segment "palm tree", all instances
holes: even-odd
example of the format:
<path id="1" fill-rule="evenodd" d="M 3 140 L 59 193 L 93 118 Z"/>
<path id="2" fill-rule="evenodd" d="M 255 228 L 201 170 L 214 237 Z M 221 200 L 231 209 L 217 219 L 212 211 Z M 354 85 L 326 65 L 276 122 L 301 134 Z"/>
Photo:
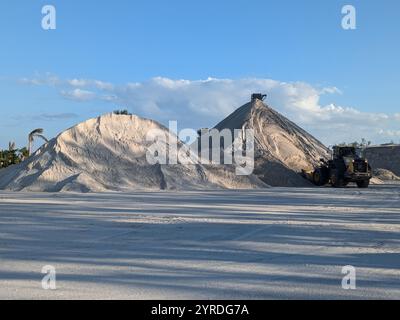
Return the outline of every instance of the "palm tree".
<path id="1" fill-rule="evenodd" d="M 37 137 L 42 139 L 46 142 L 48 142 L 48 139 L 43 136 L 44 129 L 39 128 L 32 131 L 28 136 L 28 156 L 30 156 L 32 152 L 33 143 L 35 138 L 37 138 Z"/>
<path id="2" fill-rule="evenodd" d="M 9 151 L 11 152 L 15 150 L 16 150 L 16 146 L 15 142 L 9 142 Z"/>

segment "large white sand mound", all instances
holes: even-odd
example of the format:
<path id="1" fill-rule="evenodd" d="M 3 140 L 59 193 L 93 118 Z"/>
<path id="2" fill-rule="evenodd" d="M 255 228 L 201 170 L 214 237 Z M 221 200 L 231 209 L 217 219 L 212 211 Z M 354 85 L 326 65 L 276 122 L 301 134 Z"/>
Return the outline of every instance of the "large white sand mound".
<path id="1" fill-rule="evenodd" d="M 163 189 L 177 189 L 228 188 L 254 188 L 267 186 L 254 176 L 236 176 L 234 166 L 223 166 L 211 169 L 198 164 L 159 165 L 150 165 L 146 158 L 146 153 L 148 149 L 154 142 L 145 141 L 149 129 L 161 130 L 168 136 L 172 134 L 166 128 L 154 121 L 131 116 L 108 114 L 79 124 L 72 128 L 67 130 L 41 148 L 31 157 L 26 161 L 18 165 L 10 167 L 0 172 L 0 189 L 19 191 L 35 191 L 56 192 L 63 191 L 86 192 L 113 191 L 124 191 L 146 189 L 158 190 Z M 164 147 L 169 150 L 170 146 L 167 141 Z"/>
<path id="2" fill-rule="evenodd" d="M 255 168 L 255 173 L 266 183 L 273 186 L 306 186 L 311 184 L 299 175 L 302 169 L 310 169 L 319 164 L 319 158 L 329 159 L 329 150 L 318 140 L 297 125 L 266 105 L 260 100 L 256 100 L 247 104 L 238 109 L 224 120 L 217 125 L 215 129 L 222 130 L 226 128 L 231 130 L 238 129 L 254 129 L 256 156 Z"/>

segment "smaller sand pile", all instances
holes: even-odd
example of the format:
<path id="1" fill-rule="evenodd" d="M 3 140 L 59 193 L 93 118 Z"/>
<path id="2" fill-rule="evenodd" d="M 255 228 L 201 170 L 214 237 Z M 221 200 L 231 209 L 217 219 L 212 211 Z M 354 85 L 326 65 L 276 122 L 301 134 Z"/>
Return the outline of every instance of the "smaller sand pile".
<path id="1" fill-rule="evenodd" d="M 383 181 L 400 181 L 400 177 L 399 177 L 392 172 L 388 170 L 379 168 L 373 170 L 373 176 Z"/>
<path id="2" fill-rule="evenodd" d="M 320 158 L 328 159 L 330 157 L 328 149 L 319 141 L 311 135 L 291 121 L 265 104 L 260 100 L 256 100 L 243 106 L 238 109 L 215 127 L 220 131 L 224 129 L 228 129 L 232 131 L 236 129 L 253 129 L 255 138 L 255 174 L 264 182 L 272 186 L 287 186 L 292 187 L 311 186 L 311 183 L 307 181 L 299 174 L 302 169 L 312 169 L 320 163 Z"/>

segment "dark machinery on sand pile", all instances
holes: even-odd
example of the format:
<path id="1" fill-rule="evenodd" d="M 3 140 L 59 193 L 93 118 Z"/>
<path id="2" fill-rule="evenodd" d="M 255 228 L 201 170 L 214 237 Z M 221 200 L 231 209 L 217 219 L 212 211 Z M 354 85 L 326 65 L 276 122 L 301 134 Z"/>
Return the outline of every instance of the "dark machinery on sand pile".
<path id="1" fill-rule="evenodd" d="M 257 93 L 253 93 L 255 94 L 252 94 L 251 99 L 252 102 L 256 102 L 254 101 L 259 100 L 264 101 L 267 96 L 266 94 Z"/>
<path id="2" fill-rule="evenodd" d="M 368 188 L 372 174 L 372 170 L 366 159 L 361 156 L 361 150 L 354 147 L 343 147 L 335 146 L 333 149 L 333 154 L 332 159 L 327 161 L 321 158 L 321 165 L 312 171 L 307 171 L 303 170 L 303 176 L 318 186 L 323 186 L 329 183 L 334 187 L 338 188 L 347 186 L 350 183 L 356 183 L 359 188 Z"/>

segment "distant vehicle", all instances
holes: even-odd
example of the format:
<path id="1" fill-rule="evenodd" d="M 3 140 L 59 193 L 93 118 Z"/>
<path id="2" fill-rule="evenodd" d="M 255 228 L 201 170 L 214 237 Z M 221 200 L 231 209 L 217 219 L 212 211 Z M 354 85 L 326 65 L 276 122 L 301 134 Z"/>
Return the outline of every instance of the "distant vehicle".
<path id="1" fill-rule="evenodd" d="M 333 149 L 333 155 L 331 160 L 320 159 L 321 161 L 321 165 L 312 171 L 307 171 L 303 170 L 303 176 L 318 186 L 323 186 L 329 183 L 334 187 L 338 188 L 347 186 L 350 183 L 356 183 L 359 188 L 368 188 L 372 177 L 372 169 L 367 160 L 362 157 L 361 150 L 354 147 L 347 147 L 335 146 Z"/>
<path id="2" fill-rule="evenodd" d="M 253 102 L 257 100 L 259 100 L 264 101 L 267 96 L 266 94 L 256 93 L 254 93 L 253 95 L 252 93 L 251 100 Z"/>

